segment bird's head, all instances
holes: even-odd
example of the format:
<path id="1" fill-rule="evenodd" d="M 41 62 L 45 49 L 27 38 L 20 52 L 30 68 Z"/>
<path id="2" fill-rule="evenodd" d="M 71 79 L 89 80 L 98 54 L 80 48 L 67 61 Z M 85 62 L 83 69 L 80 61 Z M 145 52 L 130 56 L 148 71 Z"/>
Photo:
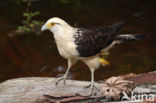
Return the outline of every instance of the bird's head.
<path id="1" fill-rule="evenodd" d="M 56 33 L 60 31 L 62 31 L 67 28 L 71 28 L 71 26 L 63 20 L 57 17 L 55 17 L 50 19 L 42 26 L 41 31 L 49 30 L 55 34 Z"/>

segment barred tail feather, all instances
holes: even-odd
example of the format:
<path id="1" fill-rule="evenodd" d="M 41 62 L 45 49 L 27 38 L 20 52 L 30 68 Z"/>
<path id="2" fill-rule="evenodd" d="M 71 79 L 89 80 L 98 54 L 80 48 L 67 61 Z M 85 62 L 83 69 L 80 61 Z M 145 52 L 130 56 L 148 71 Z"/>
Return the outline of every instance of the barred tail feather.
<path id="1" fill-rule="evenodd" d="M 123 41 L 127 41 L 140 40 L 147 38 L 147 35 L 141 34 L 122 34 L 124 35 L 120 34 L 122 35 L 118 35 L 116 39 L 116 40 Z"/>
<path id="2" fill-rule="evenodd" d="M 121 34 L 117 35 L 117 36 L 114 42 L 112 42 L 112 44 L 108 46 L 108 47 L 104 49 L 104 51 L 108 51 L 110 49 L 115 45 L 125 42 L 129 41 L 140 40 L 147 38 L 147 35 L 141 34 Z"/>

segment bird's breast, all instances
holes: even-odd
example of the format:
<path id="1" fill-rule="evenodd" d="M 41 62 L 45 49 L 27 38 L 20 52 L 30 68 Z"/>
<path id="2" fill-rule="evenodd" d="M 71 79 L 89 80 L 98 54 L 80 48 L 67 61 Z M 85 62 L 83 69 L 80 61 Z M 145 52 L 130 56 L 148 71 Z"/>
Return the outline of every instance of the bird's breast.
<path id="1" fill-rule="evenodd" d="M 76 49 L 76 46 L 72 40 L 69 40 L 69 38 L 67 39 L 60 37 L 61 38 L 57 37 L 55 38 L 58 50 L 60 55 L 67 59 L 68 58 L 72 58 L 78 56 L 78 53 Z"/>

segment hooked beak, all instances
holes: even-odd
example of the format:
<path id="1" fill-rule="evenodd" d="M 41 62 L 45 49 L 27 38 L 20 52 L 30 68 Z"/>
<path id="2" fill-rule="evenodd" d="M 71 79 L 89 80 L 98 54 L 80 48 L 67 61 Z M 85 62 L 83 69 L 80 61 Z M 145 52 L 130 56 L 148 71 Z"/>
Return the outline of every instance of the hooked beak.
<path id="1" fill-rule="evenodd" d="M 41 31 L 49 30 L 48 29 L 46 25 L 45 25 L 43 25 L 41 29 Z"/>

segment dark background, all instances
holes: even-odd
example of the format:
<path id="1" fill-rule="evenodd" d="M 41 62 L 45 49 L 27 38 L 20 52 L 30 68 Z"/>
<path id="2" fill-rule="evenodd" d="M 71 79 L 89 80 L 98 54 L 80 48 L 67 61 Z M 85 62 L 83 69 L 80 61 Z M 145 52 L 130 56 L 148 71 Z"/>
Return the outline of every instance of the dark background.
<path id="1" fill-rule="evenodd" d="M 125 74 L 133 72 L 138 74 L 152 71 L 156 71 L 156 44 L 155 46 L 156 36 L 155 32 L 156 30 L 156 0 L 32 0 L 32 3 L 29 9 L 33 12 L 36 11 L 40 11 L 39 15 L 34 17 L 33 19 L 42 21 L 46 21 L 52 17 L 59 17 L 63 19 L 73 26 L 78 27 L 91 27 L 98 26 L 109 25 L 121 20 L 125 21 L 125 25 L 119 33 L 135 33 L 144 34 L 148 35 L 148 39 L 140 41 L 136 41 L 119 45 L 110 50 L 110 54 L 107 58 L 111 65 L 104 67 L 99 68 L 95 73 L 95 79 L 100 80 L 112 76 L 116 76 Z M 54 77 L 64 73 L 67 67 L 67 61 L 60 56 L 59 55 L 53 38 L 53 34 L 47 31 L 39 35 L 29 33 L 22 35 L 14 35 L 14 32 L 21 23 L 22 20 L 25 19 L 21 14 L 26 11 L 27 3 L 22 1 L 28 1 L 26 0 L 4 0 L 0 2 L 0 80 L 1 82 L 5 80 L 18 77 L 39 76 L 50 77 Z M 71 71 L 71 75 L 73 79 L 82 80 L 90 80 L 90 72 L 87 66 L 81 62 L 80 62 L 72 67 Z"/>

